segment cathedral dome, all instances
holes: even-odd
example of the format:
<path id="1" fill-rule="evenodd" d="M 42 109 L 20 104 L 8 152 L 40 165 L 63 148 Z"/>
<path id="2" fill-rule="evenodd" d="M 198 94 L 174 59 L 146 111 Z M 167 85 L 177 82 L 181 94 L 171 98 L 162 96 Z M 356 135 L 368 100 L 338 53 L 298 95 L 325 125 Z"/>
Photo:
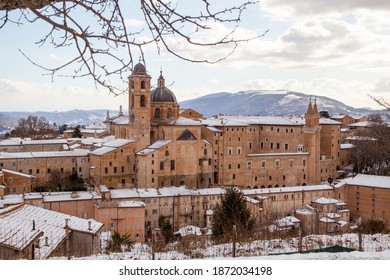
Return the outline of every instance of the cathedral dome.
<path id="1" fill-rule="evenodd" d="M 147 75 L 146 68 L 143 64 L 139 62 L 139 63 L 136 64 L 133 70 L 132 75 Z"/>
<path id="2" fill-rule="evenodd" d="M 156 88 L 151 91 L 151 95 L 150 100 L 152 102 L 171 102 L 176 104 L 177 102 L 176 98 L 173 92 L 169 89 L 165 87 L 165 80 L 163 76 L 162 77 L 162 72 L 160 72 L 160 76 L 158 80 L 158 84 L 157 88 Z"/>
<path id="3" fill-rule="evenodd" d="M 151 102 L 170 102 L 177 103 L 176 98 L 173 92 L 167 88 L 165 87 L 163 88 L 157 88 L 151 91 Z"/>

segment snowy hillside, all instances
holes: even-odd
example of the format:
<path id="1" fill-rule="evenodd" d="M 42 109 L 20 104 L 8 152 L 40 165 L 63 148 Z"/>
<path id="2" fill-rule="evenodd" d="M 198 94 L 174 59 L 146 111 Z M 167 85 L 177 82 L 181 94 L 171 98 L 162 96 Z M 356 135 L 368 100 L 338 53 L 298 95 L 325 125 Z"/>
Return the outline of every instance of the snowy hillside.
<path id="1" fill-rule="evenodd" d="M 357 251 L 359 244 L 357 234 L 346 234 L 342 235 L 331 236 L 323 235 L 311 235 L 303 238 L 302 247 L 303 251 L 321 249 L 333 246 L 340 246 L 357 250 L 352 252 L 332 253 L 310 253 L 298 254 L 298 238 L 290 238 L 267 240 L 259 240 L 248 243 L 237 243 L 236 248 L 236 257 L 241 258 L 252 258 L 285 260 L 290 259 L 319 259 L 323 260 L 344 259 L 344 260 L 355 259 L 371 260 L 378 259 L 390 260 L 390 235 L 363 235 L 363 252 Z M 197 258 L 206 259 L 221 259 L 232 258 L 232 244 L 212 245 L 208 246 L 197 242 L 192 248 L 184 248 L 179 244 L 173 245 L 170 251 L 155 253 L 155 259 L 162 260 L 185 260 Z M 106 259 L 123 260 L 127 259 L 140 260 L 152 260 L 151 249 L 147 244 L 136 244 L 131 252 L 125 253 L 106 254 L 96 255 L 79 259 L 89 259 L 97 260 Z"/>
<path id="2" fill-rule="evenodd" d="M 183 108 L 191 108 L 202 113 L 206 117 L 210 117 L 219 113 L 237 115 L 237 114 L 246 115 L 300 115 L 306 113 L 309 98 L 315 98 L 313 96 L 297 92 L 280 90 L 278 91 L 268 91 L 256 90 L 254 91 L 243 91 L 235 93 L 227 93 L 227 92 L 211 94 L 194 99 L 181 102 L 180 105 Z M 375 112 L 369 109 L 361 109 L 354 108 L 336 100 L 321 96 L 317 96 L 317 102 L 319 110 L 327 111 L 330 113 L 338 113 L 349 114 L 362 113 L 369 114 Z"/>

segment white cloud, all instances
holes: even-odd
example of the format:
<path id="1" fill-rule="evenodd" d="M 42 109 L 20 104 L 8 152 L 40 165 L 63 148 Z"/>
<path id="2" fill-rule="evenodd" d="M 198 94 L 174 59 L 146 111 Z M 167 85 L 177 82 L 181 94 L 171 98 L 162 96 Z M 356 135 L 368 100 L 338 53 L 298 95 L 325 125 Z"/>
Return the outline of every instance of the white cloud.
<path id="1" fill-rule="evenodd" d="M 0 79 L 0 97 L 2 105 L 1 111 L 34 111 L 41 110 L 45 111 L 68 110 L 80 108 L 81 109 L 98 109 L 102 108 L 113 109 L 119 108 L 120 104 L 127 106 L 127 99 L 126 95 L 115 98 L 104 91 L 100 92 L 94 88 L 70 86 L 65 86 L 50 84 L 43 84 L 33 83 L 16 80 Z"/>
<path id="2" fill-rule="evenodd" d="M 289 0 L 263 0 L 260 5 L 262 10 L 273 18 L 278 20 L 283 19 L 298 21 L 296 20 L 307 20 L 308 18 L 325 16 L 340 17 L 346 14 L 361 13 L 365 13 L 368 11 L 377 11 L 390 10 L 390 2 L 386 0 L 317 0 L 313 1 L 303 0 L 297 0 L 293 1 Z"/>
<path id="3" fill-rule="evenodd" d="M 385 75 L 387 76 L 383 76 L 375 85 L 375 87 L 374 91 L 380 93 L 390 93 L 390 75 Z"/>
<path id="4" fill-rule="evenodd" d="M 144 22 L 140 20 L 134 19 L 125 19 L 124 22 L 126 27 L 132 27 L 136 28 L 140 27 L 144 25 Z"/>

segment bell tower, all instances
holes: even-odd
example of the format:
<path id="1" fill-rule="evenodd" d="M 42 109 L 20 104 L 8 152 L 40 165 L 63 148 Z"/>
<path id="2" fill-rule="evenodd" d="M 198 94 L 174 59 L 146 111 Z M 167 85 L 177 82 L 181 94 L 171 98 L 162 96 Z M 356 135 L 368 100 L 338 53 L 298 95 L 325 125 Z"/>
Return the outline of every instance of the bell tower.
<path id="1" fill-rule="evenodd" d="M 130 138 L 136 141 L 136 152 L 150 145 L 150 132 L 151 128 L 150 117 L 150 99 L 151 77 L 147 73 L 145 66 L 141 63 L 138 63 L 134 68 L 132 74 L 128 77 L 129 83 L 129 132 Z"/>

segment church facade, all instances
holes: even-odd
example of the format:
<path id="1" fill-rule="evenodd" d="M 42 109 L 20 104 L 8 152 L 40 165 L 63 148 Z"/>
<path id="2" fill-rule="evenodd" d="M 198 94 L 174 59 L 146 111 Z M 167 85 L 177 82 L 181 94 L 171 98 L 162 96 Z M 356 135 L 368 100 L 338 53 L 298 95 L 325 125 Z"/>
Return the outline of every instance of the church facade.
<path id="1" fill-rule="evenodd" d="M 131 140 L 132 155 L 127 154 L 128 164 L 132 166 L 133 179 L 121 187 L 163 187 L 184 185 L 192 189 L 232 185 L 244 188 L 269 188 L 302 185 L 314 185 L 331 178 L 336 178 L 340 159 L 340 131 L 341 123 L 328 119 L 320 119 L 316 102 L 310 100 L 306 115 L 300 118 L 284 117 L 237 116 L 220 115 L 209 119 L 200 119 L 198 113 L 195 118 L 188 118 L 188 111 L 185 116 L 180 114 L 180 107 L 173 92 L 165 86 L 165 80 L 161 72 L 155 89 L 151 88 L 151 78 L 143 64 L 138 63 L 129 77 L 129 89 L 128 116 L 124 115 L 121 109 L 119 115 L 111 118 L 107 116 L 106 124 L 112 136 Z M 108 186 L 118 188 L 117 182 L 111 186 L 105 181 Z"/>

